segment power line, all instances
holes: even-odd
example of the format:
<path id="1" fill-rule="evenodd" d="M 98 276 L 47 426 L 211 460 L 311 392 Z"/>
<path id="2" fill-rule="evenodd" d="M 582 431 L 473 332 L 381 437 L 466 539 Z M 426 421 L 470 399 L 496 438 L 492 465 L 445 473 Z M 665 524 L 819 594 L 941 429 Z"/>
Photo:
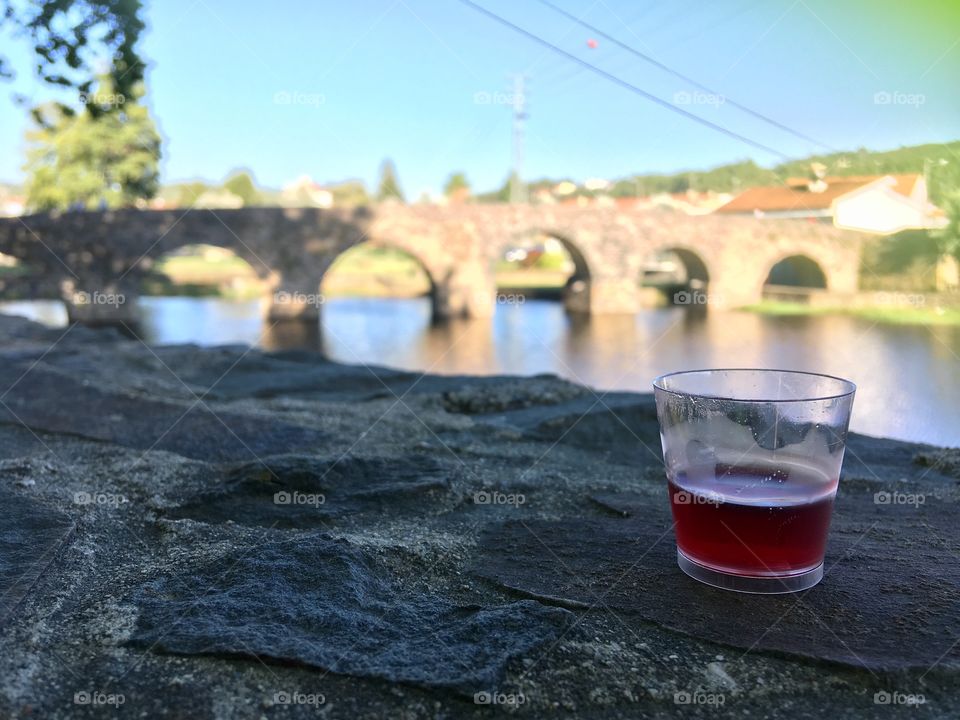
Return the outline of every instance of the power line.
<path id="1" fill-rule="evenodd" d="M 663 63 L 623 42 L 552 3 L 548 0 L 536 0 L 541 4 L 560 14 L 596 34 L 614 43 L 623 49 L 664 71 L 705 92 L 723 98 L 724 102 L 752 116 L 808 142 L 836 153 L 834 148 L 814 139 L 736 101 L 671 68 Z"/>
<path id="2" fill-rule="evenodd" d="M 458 0 L 463 4 L 510 28 L 549 49 L 625 88 L 657 104 L 727 136 L 789 161 L 789 156 L 775 149 L 687 111 L 620 78 L 592 64 L 587 62 L 531 32 L 492 12 L 470 0 Z"/>

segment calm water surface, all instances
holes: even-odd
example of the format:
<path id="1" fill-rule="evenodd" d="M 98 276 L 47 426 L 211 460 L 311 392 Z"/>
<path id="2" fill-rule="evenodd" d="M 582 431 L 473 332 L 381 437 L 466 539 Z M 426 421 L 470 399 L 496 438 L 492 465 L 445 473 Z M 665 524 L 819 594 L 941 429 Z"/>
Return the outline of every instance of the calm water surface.
<path id="1" fill-rule="evenodd" d="M 553 373 L 597 388 L 649 392 L 652 378 L 663 372 L 704 367 L 768 367 L 816 371 L 848 377 L 859 385 L 851 428 L 861 433 L 960 447 L 960 328 L 878 325 L 866 320 L 847 317 L 774 318 L 736 311 L 706 313 L 679 308 L 645 310 L 636 315 L 580 319 L 566 315 L 559 303 L 531 300 L 520 306 L 500 306 L 491 320 L 456 321 L 440 326 L 431 325 L 428 300 L 332 299 L 324 306 L 322 324 L 311 338 L 267 329 L 260 319 L 259 301 L 237 301 L 215 298 L 141 297 L 144 339 L 155 344 L 197 343 L 203 345 L 242 343 L 273 349 L 309 344 L 334 359 L 349 363 L 368 363 L 448 374 L 518 374 Z M 24 315 L 52 325 L 64 325 L 67 319 L 59 303 L 30 302 L 0 304 L 3 312 Z"/>

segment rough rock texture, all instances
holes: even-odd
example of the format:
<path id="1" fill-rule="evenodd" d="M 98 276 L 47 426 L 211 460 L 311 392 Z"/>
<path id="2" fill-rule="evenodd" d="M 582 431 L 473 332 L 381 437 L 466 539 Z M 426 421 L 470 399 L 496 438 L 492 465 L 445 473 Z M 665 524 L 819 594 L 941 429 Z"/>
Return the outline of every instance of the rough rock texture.
<path id="1" fill-rule="evenodd" d="M 132 643 L 155 650 L 190 654 L 229 653 L 303 663 L 334 672 L 459 690 L 471 696 L 479 688 L 496 688 L 508 661 L 555 639 L 569 623 L 570 613 L 526 600 L 487 608 L 455 605 L 439 596 L 413 592 L 407 598 L 401 585 L 384 576 L 370 556 L 346 540 L 314 535 L 265 544 L 252 551 L 241 549 L 193 571 L 185 580 L 175 576 L 147 584 L 136 600 L 141 612 Z"/>
<path id="2" fill-rule="evenodd" d="M 24 598 L 32 585 L 55 558 L 58 550 L 74 530 L 74 524 L 65 514 L 45 507 L 27 497 L 0 486 L 0 506 L 6 519 L 0 526 L 0 623 L 5 622 L 11 612 Z M 23 486 L 29 486 L 29 480 L 19 482 Z"/>
<path id="3" fill-rule="evenodd" d="M 955 717 L 960 703 L 960 584 L 956 524 L 960 478 L 956 451 L 853 435 L 849 442 L 823 583 L 801 595 L 763 598 L 725 593 L 688 580 L 676 566 L 653 403 L 648 395 L 596 392 L 556 379 L 442 377 L 331 363 L 307 352 L 266 353 L 245 348 L 149 347 L 109 332 L 48 330 L 21 320 L 0 318 L 0 713 L 0 717 L 327 718 L 636 717 L 822 718 Z"/>

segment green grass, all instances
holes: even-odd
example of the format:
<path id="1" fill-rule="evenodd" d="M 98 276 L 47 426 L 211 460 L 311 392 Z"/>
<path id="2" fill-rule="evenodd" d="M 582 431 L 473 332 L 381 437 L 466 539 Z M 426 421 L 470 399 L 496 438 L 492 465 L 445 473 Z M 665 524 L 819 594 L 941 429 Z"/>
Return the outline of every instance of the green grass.
<path id="1" fill-rule="evenodd" d="M 770 316 L 785 317 L 837 315 L 844 315 L 863 318 L 878 323 L 909 325 L 935 325 L 960 326 L 960 308 L 944 308 L 928 307 L 914 308 L 892 307 L 847 307 L 813 306 L 801 303 L 794 303 L 778 301 L 764 301 L 741 309 Z"/>

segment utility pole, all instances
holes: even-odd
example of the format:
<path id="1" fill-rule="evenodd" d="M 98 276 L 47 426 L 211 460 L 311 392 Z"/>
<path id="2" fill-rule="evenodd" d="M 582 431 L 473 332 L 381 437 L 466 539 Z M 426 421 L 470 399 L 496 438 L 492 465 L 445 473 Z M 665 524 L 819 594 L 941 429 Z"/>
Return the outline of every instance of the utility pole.
<path id="1" fill-rule="evenodd" d="M 513 93 L 511 99 L 511 104 L 513 108 L 513 133 L 512 156 L 512 168 L 510 180 L 510 203 L 516 203 L 527 202 L 526 185 L 522 181 L 524 150 L 524 122 L 527 118 L 525 96 L 525 80 L 523 75 L 518 74 L 514 76 Z"/>

